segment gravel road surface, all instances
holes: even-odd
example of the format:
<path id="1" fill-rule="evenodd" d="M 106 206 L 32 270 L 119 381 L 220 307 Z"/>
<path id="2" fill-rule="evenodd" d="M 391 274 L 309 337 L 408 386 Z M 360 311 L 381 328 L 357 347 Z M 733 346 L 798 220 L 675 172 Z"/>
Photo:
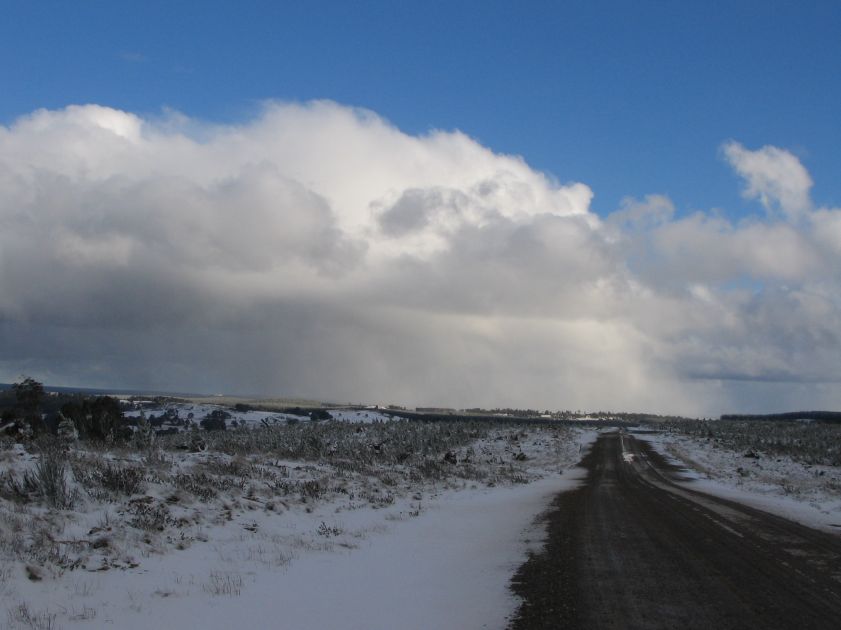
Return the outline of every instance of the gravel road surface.
<path id="1" fill-rule="evenodd" d="M 820 532 L 742 505 L 691 490 L 691 484 L 674 484 L 678 472 L 642 441 L 623 431 L 601 436 L 582 463 L 588 470 L 587 481 L 580 489 L 558 495 L 547 517 L 548 535 L 546 548 L 521 567 L 512 583 L 512 589 L 525 600 L 511 626 L 515 630 L 544 628 L 655 629 L 841 629 L 841 536 Z"/>

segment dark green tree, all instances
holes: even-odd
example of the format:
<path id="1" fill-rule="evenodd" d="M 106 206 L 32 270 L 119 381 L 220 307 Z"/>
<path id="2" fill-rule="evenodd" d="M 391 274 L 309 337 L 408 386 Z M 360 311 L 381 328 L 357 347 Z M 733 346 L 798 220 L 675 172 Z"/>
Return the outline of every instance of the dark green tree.
<path id="1" fill-rule="evenodd" d="M 201 427 L 208 431 L 222 431 L 226 430 L 226 420 L 231 419 L 231 414 L 221 409 L 210 411 L 200 422 Z"/>
<path id="2" fill-rule="evenodd" d="M 41 383 L 30 377 L 26 377 L 20 382 L 12 385 L 15 394 L 18 412 L 31 428 L 34 434 L 42 433 L 45 428 L 41 413 L 41 408 L 42 402 L 45 396 L 45 390 Z"/>
<path id="3" fill-rule="evenodd" d="M 109 396 L 100 396 L 93 399 L 87 398 L 65 404 L 61 410 L 63 416 L 72 420 L 82 440 L 104 441 L 114 439 L 124 439 L 131 434 L 117 400 Z"/>

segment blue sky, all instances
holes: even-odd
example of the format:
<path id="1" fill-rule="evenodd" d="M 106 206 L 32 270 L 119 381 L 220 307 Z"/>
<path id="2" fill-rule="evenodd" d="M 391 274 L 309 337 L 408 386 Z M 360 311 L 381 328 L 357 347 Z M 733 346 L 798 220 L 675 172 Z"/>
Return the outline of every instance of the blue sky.
<path id="1" fill-rule="evenodd" d="M 753 149 L 768 144 L 783 147 L 800 157 L 815 179 L 814 198 L 820 204 L 841 199 L 841 125 L 837 119 L 841 93 L 841 4 L 833 1 L 651 2 L 206 2 L 196 3 L 102 1 L 5 3 L 0 30 L 0 121 L 6 123 L 37 108 L 94 103 L 152 115 L 165 106 L 210 121 L 235 121 L 249 117 L 261 99 L 307 100 L 324 98 L 371 109 L 411 134 L 433 129 L 460 129 L 495 151 L 522 155 L 531 165 L 564 181 L 583 181 L 595 191 L 594 210 L 603 215 L 615 209 L 622 197 L 664 192 L 674 200 L 679 213 L 722 206 L 735 216 L 758 208 L 740 200 L 737 181 L 722 163 L 718 147 L 732 138 Z"/>
<path id="2" fill-rule="evenodd" d="M 302 396 L 327 400 L 459 406 L 613 409 L 695 414 L 841 407 L 841 123 L 841 2 L 730 2 L 7 2 L 0 36 L 0 383 L 27 374 L 53 385 Z"/>

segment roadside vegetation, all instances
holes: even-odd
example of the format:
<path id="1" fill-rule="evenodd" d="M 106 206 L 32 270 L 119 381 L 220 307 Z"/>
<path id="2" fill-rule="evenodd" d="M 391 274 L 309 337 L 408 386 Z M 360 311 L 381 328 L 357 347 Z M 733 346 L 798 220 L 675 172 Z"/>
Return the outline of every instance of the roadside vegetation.
<path id="1" fill-rule="evenodd" d="M 419 516 L 428 501 L 443 491 L 526 483 L 577 461 L 576 431 L 570 427 L 461 420 L 430 422 L 402 420 L 350 422 L 301 411 L 278 423 L 232 424 L 225 412 L 211 411 L 204 417 L 181 418 L 171 412 L 166 420 L 178 431 L 156 427 L 143 415 L 127 418 L 115 398 L 74 396 L 58 401 L 44 394 L 37 383 L 26 381 L 23 394 L 7 412 L 0 441 L 0 590 L 8 604 L 9 627 L 38 627 L 34 620 L 52 623 L 55 611 L 44 611 L 20 597 L 13 584 L 20 579 L 36 582 L 64 579 L 76 580 L 91 572 L 135 569 L 148 557 L 179 552 L 201 544 L 271 567 L 283 567 L 304 551 L 355 547 L 368 532 L 347 525 L 341 515 L 380 509 L 389 521 Z M 217 571 L 201 587 L 206 594 L 236 596 L 243 587 L 240 575 Z M 293 533 L 279 534 L 291 522 Z M 235 535 L 234 544 L 223 543 Z"/>
<path id="2" fill-rule="evenodd" d="M 655 438 L 666 452 L 701 476 L 748 493 L 753 497 L 763 497 L 766 505 L 777 505 L 775 496 L 795 501 L 799 506 L 789 503 L 780 508 L 788 517 L 835 530 L 839 525 L 838 515 L 841 508 L 841 423 L 806 421 L 732 420 L 687 421 L 659 426 L 667 432 Z"/>
<path id="3" fill-rule="evenodd" d="M 720 447 L 746 454 L 765 454 L 769 456 L 784 456 L 801 463 L 809 465 L 841 466 L 841 423 L 806 421 L 791 421 L 720 420 L 704 421 L 685 420 L 678 422 L 670 422 L 661 426 L 666 430 L 710 442 Z"/>

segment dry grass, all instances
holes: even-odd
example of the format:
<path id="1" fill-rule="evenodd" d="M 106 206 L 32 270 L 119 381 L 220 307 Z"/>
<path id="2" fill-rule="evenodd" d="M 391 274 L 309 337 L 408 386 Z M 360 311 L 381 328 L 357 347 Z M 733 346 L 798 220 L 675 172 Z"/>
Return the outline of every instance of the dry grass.
<path id="1" fill-rule="evenodd" d="M 227 572 L 214 571 L 210 574 L 208 582 L 203 584 L 202 588 L 205 592 L 215 596 L 240 596 L 243 583 L 242 577 L 239 574 Z"/>

